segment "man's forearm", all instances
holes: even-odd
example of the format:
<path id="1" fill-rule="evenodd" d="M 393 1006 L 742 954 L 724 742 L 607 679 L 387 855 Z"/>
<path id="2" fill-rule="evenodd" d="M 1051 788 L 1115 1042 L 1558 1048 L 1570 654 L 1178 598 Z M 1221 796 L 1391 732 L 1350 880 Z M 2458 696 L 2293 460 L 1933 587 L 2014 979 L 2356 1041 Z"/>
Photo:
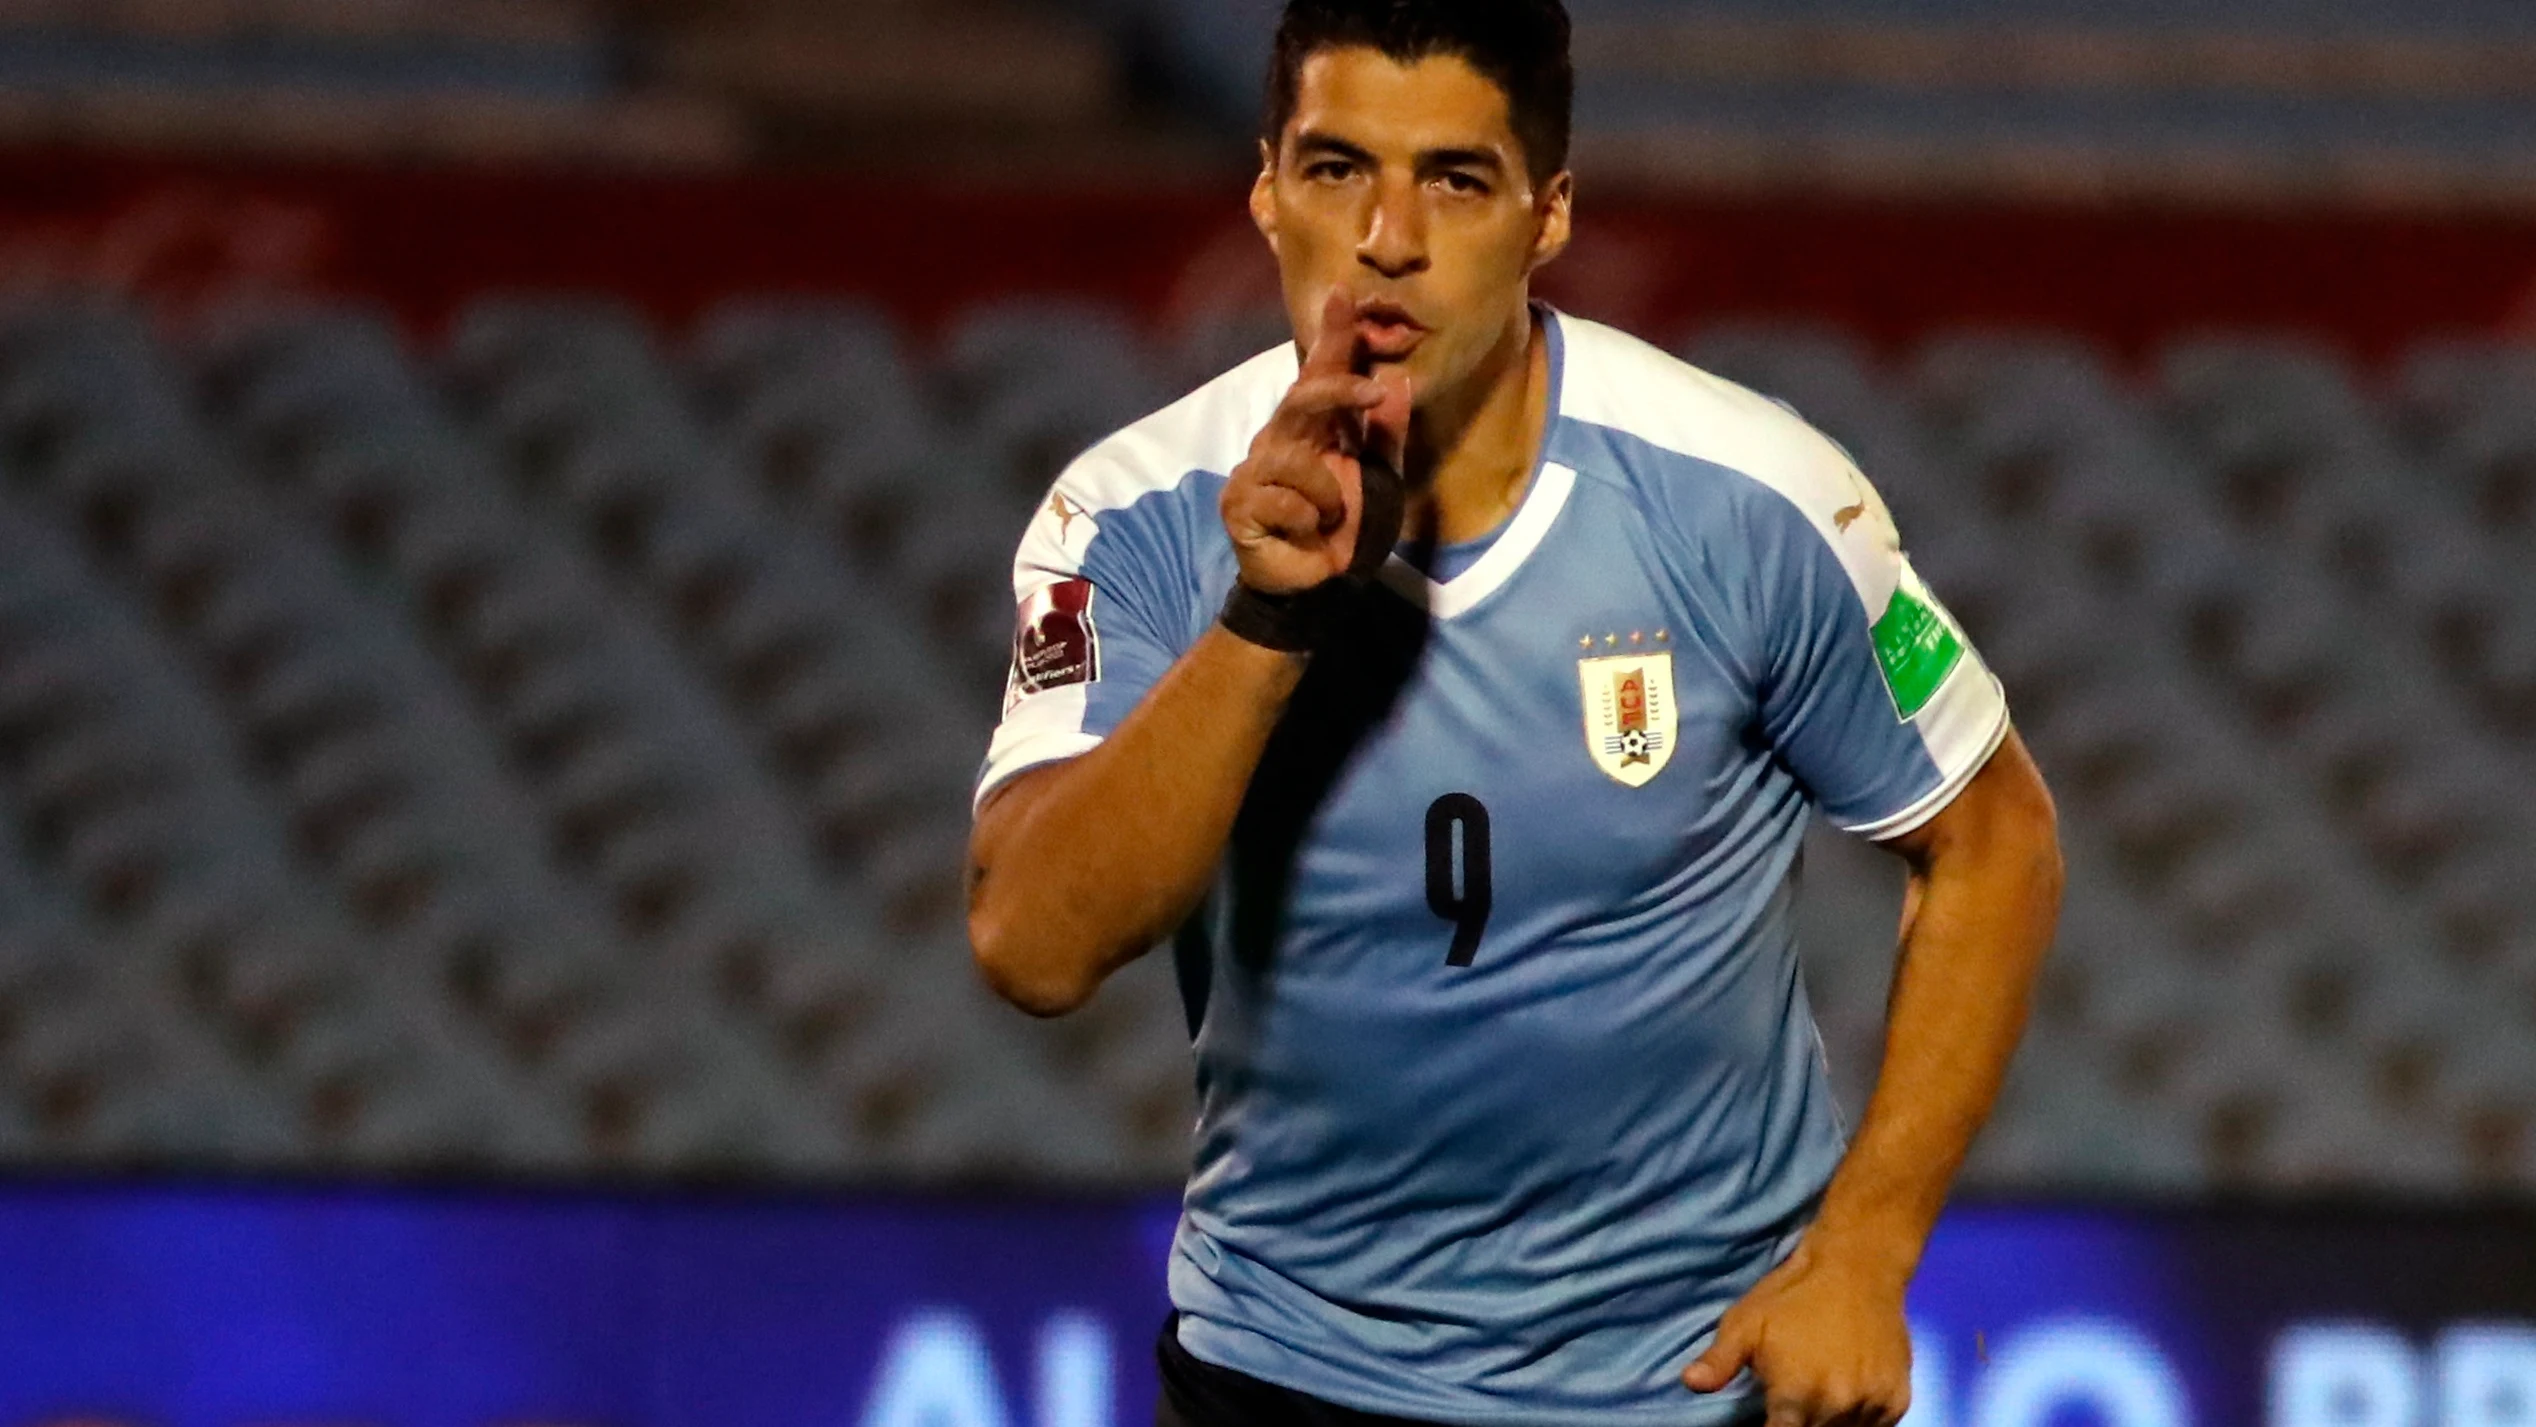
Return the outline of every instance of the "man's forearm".
<path id="1" fill-rule="evenodd" d="M 972 941 L 981 969 L 1002 995 L 1038 1015 L 1060 1014 L 1083 1002 L 1107 975 L 1173 930 L 1204 895 L 1265 746 L 1302 674 L 1303 658 L 1263 648 L 1215 628 L 1201 638 L 1100 746 L 1067 763 L 1027 773 L 989 799 L 973 836 L 969 916 Z"/>
<path id="2" fill-rule="evenodd" d="M 1825 1197 L 1812 1237 L 1818 1249 L 1908 1276 L 1913 1272 L 1963 1159 L 1994 1104 L 2025 1024 L 2032 983 L 2052 937 L 2060 900 L 2062 868 L 2048 799 L 2020 743 L 2012 739 L 1975 784 L 1992 783 L 1984 803 L 1916 849 L 1881 1070 L 1861 1126 Z"/>

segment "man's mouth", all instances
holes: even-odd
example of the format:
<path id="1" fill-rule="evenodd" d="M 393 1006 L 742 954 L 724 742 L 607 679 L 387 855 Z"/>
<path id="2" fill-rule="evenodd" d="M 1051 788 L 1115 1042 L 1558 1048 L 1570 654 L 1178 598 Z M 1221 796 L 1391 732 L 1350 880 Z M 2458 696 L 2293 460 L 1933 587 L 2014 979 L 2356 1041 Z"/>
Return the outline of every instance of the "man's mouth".
<path id="1" fill-rule="evenodd" d="M 1407 358 L 1422 341 L 1428 329 L 1399 304 L 1386 301 L 1360 303 L 1357 325 L 1361 346 L 1367 357 L 1376 361 L 1397 361 Z"/>

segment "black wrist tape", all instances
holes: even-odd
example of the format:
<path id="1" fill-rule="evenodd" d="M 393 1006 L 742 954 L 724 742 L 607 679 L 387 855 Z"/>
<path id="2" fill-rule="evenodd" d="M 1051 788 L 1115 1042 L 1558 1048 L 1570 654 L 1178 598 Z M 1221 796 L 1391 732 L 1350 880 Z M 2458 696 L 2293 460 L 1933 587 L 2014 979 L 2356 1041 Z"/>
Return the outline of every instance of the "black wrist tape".
<path id="1" fill-rule="evenodd" d="M 1219 623 L 1232 634 L 1254 644 L 1284 652 L 1309 652 L 1326 630 L 1330 603 L 1323 595 L 1327 587 L 1285 594 L 1266 594 L 1236 581 L 1219 616 Z"/>
<path id="2" fill-rule="evenodd" d="M 1236 582 L 1218 619 L 1229 632 L 1252 643 L 1284 652 L 1308 652 L 1320 642 L 1340 613 L 1350 591 L 1375 579 L 1398 541 L 1405 507 L 1405 484 L 1400 474 L 1381 458 L 1369 452 L 1360 457 L 1363 501 L 1356 542 L 1346 574 L 1304 591 L 1272 596 Z"/>

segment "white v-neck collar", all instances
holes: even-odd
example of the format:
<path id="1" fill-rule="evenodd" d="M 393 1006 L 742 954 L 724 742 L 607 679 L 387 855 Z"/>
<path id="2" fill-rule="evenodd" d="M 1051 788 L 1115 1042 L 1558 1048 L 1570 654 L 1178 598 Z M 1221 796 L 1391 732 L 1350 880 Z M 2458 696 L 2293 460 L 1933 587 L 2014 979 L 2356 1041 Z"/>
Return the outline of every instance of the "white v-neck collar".
<path id="1" fill-rule="evenodd" d="M 1558 311 L 1540 303 L 1550 367 L 1541 457 L 1519 508 L 1480 557 L 1456 577 L 1438 582 L 1395 551 L 1379 572 L 1380 581 L 1404 599 L 1427 610 L 1436 619 L 1451 619 L 1474 607 L 1507 582 L 1542 542 L 1572 493 L 1577 475 L 1572 468 L 1550 462 L 1546 455 L 1564 403 L 1566 344 Z"/>
<path id="2" fill-rule="evenodd" d="M 1536 474 L 1519 509 L 1489 548 L 1467 569 L 1447 581 L 1436 581 L 1395 551 L 1379 572 L 1382 582 L 1401 597 L 1426 609 L 1436 619 L 1449 619 L 1466 612 L 1507 582 L 1543 541 L 1573 491 L 1577 473 L 1565 465 L 1545 462 Z"/>

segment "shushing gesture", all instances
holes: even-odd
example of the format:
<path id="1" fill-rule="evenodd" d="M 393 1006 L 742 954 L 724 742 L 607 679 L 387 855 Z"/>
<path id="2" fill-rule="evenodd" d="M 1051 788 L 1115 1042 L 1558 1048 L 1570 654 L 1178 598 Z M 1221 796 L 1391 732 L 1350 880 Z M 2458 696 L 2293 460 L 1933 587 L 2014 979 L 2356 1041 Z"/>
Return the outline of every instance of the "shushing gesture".
<path id="1" fill-rule="evenodd" d="M 1242 584 L 1267 596 L 1298 593 L 1350 572 L 1366 510 L 1363 456 L 1369 453 L 1398 470 L 1405 448 L 1412 396 L 1405 373 L 1393 367 L 1369 375 L 1359 357 L 1356 303 L 1343 292 L 1332 292 L 1297 379 L 1223 489 L 1219 509 L 1235 550 Z"/>

